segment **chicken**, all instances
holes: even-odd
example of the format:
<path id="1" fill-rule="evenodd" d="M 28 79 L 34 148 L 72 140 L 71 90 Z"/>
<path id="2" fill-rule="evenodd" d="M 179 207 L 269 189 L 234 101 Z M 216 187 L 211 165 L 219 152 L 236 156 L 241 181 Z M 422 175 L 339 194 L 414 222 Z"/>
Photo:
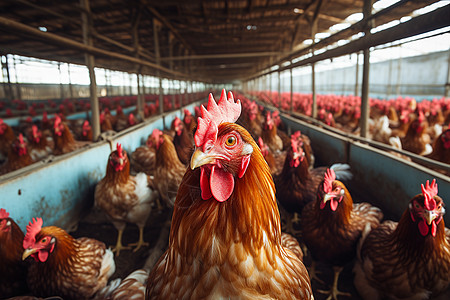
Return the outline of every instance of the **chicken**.
<path id="1" fill-rule="evenodd" d="M 428 123 L 421 110 L 418 118 L 411 123 L 408 129 L 404 138 L 401 138 L 402 149 L 421 155 L 426 155 L 432 153 L 432 148 L 430 144 L 430 137 L 426 132 L 428 127 Z"/>
<path id="2" fill-rule="evenodd" d="M 258 145 L 264 158 L 266 161 L 270 169 L 272 177 L 273 176 L 278 175 L 281 171 L 283 167 L 285 158 L 286 156 L 286 151 L 280 152 L 276 155 L 274 155 L 270 149 L 264 142 L 260 136 L 258 139 Z"/>
<path id="3" fill-rule="evenodd" d="M 135 244 L 129 244 L 137 246 L 133 251 L 137 251 L 141 246 L 148 245 L 143 238 L 144 227 L 156 197 L 158 197 L 157 192 L 153 190 L 153 184 L 149 177 L 144 173 L 139 173 L 135 176 L 130 176 L 130 163 L 126 151 L 123 150 L 121 145 L 117 143 L 117 149 L 110 154 L 108 159 L 105 177 L 96 185 L 95 192 L 95 205 L 103 210 L 111 220 L 114 226 L 118 231 L 118 236 L 116 245 L 113 250 L 118 257 L 121 250 L 131 248 L 122 245 L 122 236 L 127 222 L 133 223 L 137 225 L 139 229 L 139 241 Z"/>
<path id="4" fill-rule="evenodd" d="M 408 208 L 404 212 L 399 222 L 385 221 L 377 229 L 366 228 L 359 245 L 358 260 L 354 267 L 355 277 L 354 284 L 361 296 L 365 299 L 426 299 L 433 298 L 450 287 L 450 230 L 445 227 L 443 216 L 445 212 L 443 199 L 437 195 L 438 191 L 436 181 L 431 182 L 431 186 L 427 180 L 426 186 L 421 185 L 422 193 L 415 196 L 410 200 Z"/>
<path id="5" fill-rule="evenodd" d="M 173 207 L 179 186 L 187 167 L 179 160 L 175 147 L 172 142 L 172 138 L 168 135 L 164 134 L 158 129 L 154 129 L 152 133 L 152 145 L 156 148 L 155 171 L 155 177 L 154 184 L 159 193 L 160 196 L 163 201 L 169 208 Z"/>
<path id="6" fill-rule="evenodd" d="M 132 153 L 130 157 L 130 161 L 132 170 L 135 173 L 143 172 L 149 175 L 153 176 L 155 171 L 155 163 L 156 151 L 152 144 L 152 139 L 150 134 L 147 139 L 146 144 L 135 149 Z"/>
<path id="7" fill-rule="evenodd" d="M 446 163 L 446 164 L 450 164 L 450 128 L 446 130 L 435 140 L 433 147 L 433 152 L 428 155 L 429 158 Z"/>
<path id="8" fill-rule="evenodd" d="M 278 136 L 277 131 L 277 127 L 272 119 L 270 111 L 267 111 L 265 121 L 263 126 L 263 130 L 261 134 L 261 136 L 263 140 L 268 146 L 273 153 L 277 153 L 283 150 L 283 143 L 282 139 Z"/>
<path id="9" fill-rule="evenodd" d="M 107 113 L 104 111 L 103 110 L 100 114 L 99 118 L 100 120 L 100 126 L 101 132 L 113 131 L 112 121 L 113 117 L 112 118 L 111 114 Z"/>
<path id="10" fill-rule="evenodd" d="M 191 134 L 192 135 L 194 131 L 197 126 L 197 122 L 195 118 L 192 114 L 188 109 L 184 109 L 184 116 L 185 114 L 183 121 L 185 125 L 188 130 L 189 134 Z"/>
<path id="11" fill-rule="evenodd" d="M 50 141 L 45 137 L 42 136 L 42 132 L 38 129 L 36 125 L 33 125 L 32 128 L 31 136 L 29 138 L 30 143 L 29 144 L 30 151 L 30 155 L 33 161 L 38 161 L 46 157 L 52 153 L 53 144 L 53 140 L 49 137 Z"/>
<path id="12" fill-rule="evenodd" d="M 179 159 L 183 164 L 187 165 L 191 156 L 193 147 L 193 139 L 191 138 L 189 133 L 183 122 L 176 116 L 172 123 L 171 128 L 175 133 L 173 140 L 174 145 Z"/>
<path id="13" fill-rule="evenodd" d="M 33 162 L 29 152 L 27 143 L 24 141 L 22 133 L 18 135 L 20 136 L 14 140 L 10 147 L 10 151 L 7 160 L 4 164 L 0 166 L 0 175 L 14 171 L 22 168 L 32 164 Z"/>
<path id="14" fill-rule="evenodd" d="M 303 136 L 298 132 L 291 135 L 291 146 L 287 151 L 287 153 L 283 168 L 280 174 L 274 179 L 277 190 L 277 198 L 282 207 L 288 212 L 294 212 L 293 220 L 287 219 L 287 231 L 295 233 L 292 223 L 298 223 L 298 216 L 302 211 L 305 205 L 316 199 L 317 189 L 322 179 L 327 167 L 310 168 L 307 157 L 311 157 L 305 151 L 307 144 L 303 142 Z M 330 168 L 335 169 L 339 179 L 351 179 L 351 175 L 348 164 L 335 164 Z"/>
<path id="15" fill-rule="evenodd" d="M 93 139 L 92 133 L 92 129 L 90 125 L 88 120 L 85 120 L 82 126 L 82 132 L 80 140 L 87 141 L 92 141 Z"/>
<path id="16" fill-rule="evenodd" d="M 116 279 L 114 280 L 106 287 L 96 295 L 95 299 L 108 300 L 145 300 L 145 295 L 146 285 L 149 273 L 143 269 L 138 269 L 127 276 L 124 280 Z"/>
<path id="17" fill-rule="evenodd" d="M 0 161 L 5 160 L 10 150 L 10 146 L 16 137 L 12 128 L 1 119 L 0 120 Z"/>
<path id="18" fill-rule="evenodd" d="M 275 189 L 269 169 L 258 147 L 248 132 L 243 128 L 235 123 L 241 112 L 240 101 L 235 102 L 231 93 L 227 97 L 224 89 L 217 105 L 210 94 L 207 111 L 202 105 L 202 114 L 194 137 L 196 148 L 190 163 L 191 168 L 186 171 L 177 196 L 173 214 L 168 248 L 150 274 L 147 287 L 146 299 L 216 299 L 225 298 L 254 299 L 313 299 L 309 278 L 305 267 L 296 254 L 282 244 L 279 214 L 275 197 Z"/>
<path id="19" fill-rule="evenodd" d="M 88 299 L 105 286 L 109 278 L 115 271 L 114 257 L 112 251 L 106 248 L 104 243 L 94 239 L 83 237 L 76 240 L 64 230 L 55 226 L 42 227 L 44 221 L 40 218 L 33 219 L 27 227 L 27 232 L 23 241 L 23 260 L 30 256 L 34 259 L 28 269 L 27 282 L 32 293 L 37 296 L 44 297 L 58 295 L 65 299 Z"/>
<path id="20" fill-rule="evenodd" d="M 21 258 L 23 250 L 22 245 L 24 235 L 22 231 L 12 218 L 9 217 L 9 213 L 5 209 L 1 208 L 0 211 L 0 284 L 1 298 L 6 297 L 6 298 L 19 295 L 27 291 L 26 278 L 26 267 Z"/>
<path id="21" fill-rule="evenodd" d="M 54 144 L 53 154 L 58 155 L 65 154 L 73 151 L 87 144 L 87 142 L 76 141 L 73 136 L 68 127 L 65 123 L 63 123 L 60 117 L 56 115 L 55 119 L 54 124 L 53 136 Z"/>
<path id="22" fill-rule="evenodd" d="M 317 196 L 315 200 L 306 205 L 302 212 L 301 223 L 303 234 L 303 240 L 312 256 L 313 262 L 320 261 L 333 266 L 334 272 L 334 278 L 333 285 L 330 291 L 324 292 L 330 294 L 329 299 L 336 299 L 339 294 L 349 295 L 338 291 L 338 279 L 344 265 L 348 263 L 354 259 L 356 255 L 356 246 L 367 223 L 373 228 L 377 227 L 383 217 L 381 210 L 372 206 L 368 203 L 353 203 L 352 197 L 343 183 L 336 179 L 336 173 L 331 169 L 327 169 L 323 180 L 320 184 L 317 190 Z M 312 271 L 312 278 L 316 274 Z"/>

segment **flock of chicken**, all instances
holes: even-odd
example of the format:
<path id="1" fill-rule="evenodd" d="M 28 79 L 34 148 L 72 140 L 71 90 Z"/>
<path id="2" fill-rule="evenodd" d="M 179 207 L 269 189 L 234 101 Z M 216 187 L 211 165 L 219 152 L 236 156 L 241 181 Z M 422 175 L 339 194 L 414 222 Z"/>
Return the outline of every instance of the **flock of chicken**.
<path id="1" fill-rule="evenodd" d="M 14 110 L 0 106 L 0 112 L 5 111 L 5 116 L 13 116 L 12 110 L 18 115 L 28 112 L 28 117 L 21 120 L 17 127 L 11 127 L 0 118 L 0 175 L 8 173 L 45 159 L 52 155 L 59 155 L 71 152 L 88 144 L 92 141 L 92 129 L 88 120 L 82 119 L 68 120 L 66 116 L 77 111 L 86 111 L 91 107 L 88 102 L 78 100 L 72 101 L 65 99 L 58 107 L 55 102 L 50 100 L 46 103 L 34 103 L 26 110 L 27 104 L 22 101 L 13 101 Z M 122 106 L 127 107 L 137 104 L 137 96 L 125 96 L 121 97 L 104 97 L 99 100 L 101 109 L 100 114 L 100 128 L 103 135 L 108 135 L 114 132 L 119 132 L 131 126 L 138 124 L 142 119 L 135 110 L 128 114 L 124 113 Z M 159 108 L 159 102 L 156 95 L 147 95 L 146 100 L 154 102 L 145 102 L 143 110 L 143 118 L 147 118 L 156 114 Z M 166 95 L 163 99 L 165 111 L 179 107 L 187 101 L 179 95 Z M 36 111 L 42 112 L 42 119 L 33 121 L 32 116 L 36 115 Z M 205 93 L 194 93 L 190 98 L 197 99 Z M 49 119 L 46 109 L 55 114 Z M 115 110 L 115 114 L 111 114 L 111 110 Z"/>
<path id="2" fill-rule="evenodd" d="M 103 242 L 87 238 L 75 239 L 63 230 L 54 226 L 43 227 L 43 219 L 37 218 L 30 221 L 25 236 L 3 207 L 0 211 L 0 289 L 7 298 L 26 292 L 39 297 L 59 296 L 65 299 L 245 299 L 314 299 L 313 293 L 325 293 L 334 299 L 344 293 L 338 290 L 339 274 L 345 264 L 354 263 L 354 284 L 363 299 L 379 299 L 390 297 L 400 299 L 428 299 L 447 291 L 450 286 L 450 231 L 444 224 L 444 205 L 435 180 L 423 184 L 410 202 L 399 222 L 383 221 L 382 211 L 368 203 L 354 203 L 345 183 L 351 180 L 349 165 L 337 163 L 329 167 L 314 168 L 314 156 L 310 139 L 299 131 L 287 136 L 278 112 L 265 111 L 255 103 L 239 94 L 236 101 L 231 93 L 223 91 L 218 102 L 210 95 L 207 107 L 196 108 L 195 117 L 187 109 L 183 120 L 175 118 L 169 130 L 163 132 L 157 129 L 150 134 L 145 145 L 128 154 L 119 143 L 109 156 L 105 176 L 97 185 L 95 191 L 95 205 L 104 211 L 118 231 L 117 244 L 109 250 Z M 134 251 L 146 245 L 144 227 L 150 212 L 156 206 L 159 210 L 163 205 L 173 210 L 168 247 L 152 270 L 137 270 L 125 279 L 108 282 L 108 278 L 115 272 L 114 256 L 134 246 Z M 324 263 L 334 268 L 335 277 L 329 291 L 312 291 L 311 280 L 318 280 L 314 262 Z M 122 235 L 127 222 L 136 224 L 140 231 L 138 243 L 123 246 Z M 308 272 L 303 262 L 304 255 L 310 255 L 313 263 Z M 54 133 L 63 132 L 64 122 L 55 120 Z M 282 231 L 280 213 L 284 220 L 286 233 Z M 300 245 L 307 246 L 306 254 Z"/>
<path id="3" fill-rule="evenodd" d="M 400 150 L 404 150 L 442 162 L 450 165 L 450 131 L 448 131 L 450 124 L 450 98 L 417 101 L 413 98 L 405 98 L 399 97 L 391 100 L 369 98 L 370 112 L 368 138 L 394 147 Z M 317 95 L 318 120 L 329 126 L 334 127 L 348 133 L 359 135 L 360 128 L 359 123 L 361 115 L 361 98 L 353 96 Z M 281 107 L 286 110 L 290 110 L 291 101 L 289 93 L 282 93 L 280 98 L 277 92 L 254 92 L 253 95 L 263 101 L 278 107 L 281 102 Z M 292 105 L 293 111 L 309 116 L 312 114 L 312 95 L 293 93 Z M 438 171 L 450 176 L 450 173 L 438 169 Z M 409 160 L 407 156 L 401 157 Z"/>

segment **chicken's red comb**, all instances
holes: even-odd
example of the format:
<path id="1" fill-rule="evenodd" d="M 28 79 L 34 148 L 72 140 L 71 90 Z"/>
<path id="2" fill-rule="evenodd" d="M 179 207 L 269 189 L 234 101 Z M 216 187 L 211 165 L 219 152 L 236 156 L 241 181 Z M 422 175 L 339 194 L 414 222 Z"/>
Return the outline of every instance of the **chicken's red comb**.
<path id="1" fill-rule="evenodd" d="M 291 135 L 291 141 L 292 139 L 296 139 L 300 138 L 301 134 L 301 131 L 299 130 L 297 131 Z"/>
<path id="2" fill-rule="evenodd" d="M 174 121 L 174 126 L 179 126 L 181 122 L 181 119 L 177 117 L 176 116 L 174 120 L 173 123 Z"/>
<path id="3" fill-rule="evenodd" d="M 56 128 L 60 125 L 61 121 L 61 119 L 57 114 L 55 117 L 54 128 Z"/>
<path id="4" fill-rule="evenodd" d="M 19 140 L 20 144 L 24 144 L 23 135 L 21 132 L 19 135 Z"/>
<path id="5" fill-rule="evenodd" d="M 225 88 L 223 89 L 218 103 L 216 103 L 212 94 L 209 95 L 207 110 L 202 104 L 201 111 L 202 116 L 198 118 L 198 126 L 194 137 L 195 143 L 197 147 L 203 146 L 205 148 L 209 145 L 214 144 L 217 138 L 218 128 L 219 125 L 224 122 L 234 123 L 239 117 L 241 113 L 241 104 L 240 100 L 234 101 L 233 93 L 229 92 L 227 100 Z"/>
<path id="6" fill-rule="evenodd" d="M 116 143 L 118 144 L 116 146 L 119 157 L 120 158 L 124 158 L 123 151 L 122 147 L 120 143 Z"/>
<path id="7" fill-rule="evenodd" d="M 5 209 L 1 208 L 0 211 L 0 219 L 4 219 L 9 217 L 9 213 L 8 212 L 7 213 Z"/>
<path id="8" fill-rule="evenodd" d="M 258 144 L 261 150 L 263 149 L 264 145 L 264 143 L 261 137 L 259 137 L 258 140 Z"/>
<path id="9" fill-rule="evenodd" d="M 32 134 L 33 136 L 37 136 L 38 132 L 38 129 L 36 125 L 33 125 L 32 128 Z"/>
<path id="10" fill-rule="evenodd" d="M 33 246 L 36 240 L 35 239 L 36 235 L 40 232 L 41 228 L 42 228 L 43 222 L 42 218 L 33 218 L 26 227 L 27 231 L 23 241 L 23 249 L 27 249 Z"/>
<path id="11" fill-rule="evenodd" d="M 184 109 L 184 114 L 187 116 L 191 116 L 192 114 L 188 109 Z"/>
<path id="12" fill-rule="evenodd" d="M 428 179 L 425 188 L 423 184 L 421 184 L 422 193 L 424 197 L 424 205 L 427 210 L 431 210 L 435 209 L 436 205 L 436 201 L 434 200 L 434 196 L 436 196 L 438 192 L 438 188 L 437 186 L 436 179 L 433 179 L 433 180 L 430 186 Z"/>
<path id="13" fill-rule="evenodd" d="M 274 118 L 279 116 L 279 112 L 280 111 L 276 110 L 274 112 L 273 110 L 272 117 Z"/>
<path id="14" fill-rule="evenodd" d="M 87 120 L 85 120 L 83 124 L 83 129 L 88 129 L 89 127 L 89 121 Z"/>
<path id="15" fill-rule="evenodd" d="M 336 176 L 334 170 L 332 169 L 327 169 L 327 170 L 324 177 L 324 192 L 326 193 L 330 193 L 332 190 L 332 184 L 335 179 L 336 181 Z"/>
<path id="16" fill-rule="evenodd" d="M 159 137 L 163 134 L 162 131 L 156 128 L 155 128 L 152 133 L 153 134 L 151 134 L 154 140 L 157 141 L 159 140 Z"/>

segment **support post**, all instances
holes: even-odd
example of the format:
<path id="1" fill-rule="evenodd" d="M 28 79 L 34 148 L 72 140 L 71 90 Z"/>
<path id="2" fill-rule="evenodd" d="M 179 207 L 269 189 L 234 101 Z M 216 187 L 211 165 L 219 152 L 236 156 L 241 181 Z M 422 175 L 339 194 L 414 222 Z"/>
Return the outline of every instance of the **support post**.
<path id="1" fill-rule="evenodd" d="M 158 37 L 159 30 L 161 26 L 159 22 L 154 18 L 153 19 L 153 35 L 154 39 L 155 51 L 156 64 L 160 66 L 160 58 L 159 39 L 159 35 Z M 160 76 L 160 72 L 161 71 L 157 70 L 157 75 L 159 83 L 159 93 L 158 91 L 159 97 L 159 113 L 162 115 L 164 111 L 163 95 L 161 94 L 163 93 L 162 86 L 162 81 Z M 163 126 L 165 129 L 165 119 L 163 116 Z"/>
<path id="2" fill-rule="evenodd" d="M 71 64 L 67 63 L 68 76 L 69 82 L 69 88 L 70 98 L 72 99 L 74 98 L 73 87 L 71 81 L 70 65 Z"/>
<path id="3" fill-rule="evenodd" d="M 95 65 L 94 56 L 85 52 L 85 61 L 88 68 L 90 79 L 90 90 L 91 112 L 91 121 L 93 137 L 93 141 L 97 141 L 100 135 L 99 108 L 99 104 L 97 94 L 97 89 L 95 73 L 94 67 Z M 92 38 L 90 32 L 90 11 L 89 0 L 80 0 L 80 4 L 82 9 L 82 22 L 83 40 L 84 44 L 88 46 L 92 46 Z"/>
<path id="4" fill-rule="evenodd" d="M 64 98 L 64 90 L 62 82 L 62 78 L 60 77 L 62 77 L 61 68 L 61 64 L 59 61 L 58 63 L 59 78 L 60 84 L 59 83 L 60 89 L 60 99 L 63 100 Z"/>
<path id="5" fill-rule="evenodd" d="M 281 112 L 282 108 L 281 93 L 281 73 L 280 71 L 276 72 L 278 73 L 278 86 L 277 90 L 278 94 L 278 104 L 280 112 Z M 281 68 L 281 65 L 278 67 Z"/>
<path id="6" fill-rule="evenodd" d="M 369 81 L 370 59 L 370 49 L 366 47 L 363 51 L 363 77 L 362 81 L 361 102 L 361 114 L 360 123 L 361 129 L 360 133 L 361 137 L 367 137 L 368 131 L 368 121 L 370 113 L 369 98 Z M 372 0 L 364 0 L 363 15 L 366 20 L 371 14 L 372 6 Z M 370 34 L 371 25 L 370 22 L 366 24 L 365 32 L 365 36 L 371 35 Z"/>
<path id="7" fill-rule="evenodd" d="M 17 96 L 18 99 L 22 100 L 21 90 L 20 85 L 18 78 L 18 74 L 16 66 L 16 59 L 14 55 L 13 59 L 13 63 L 15 74 L 15 84 Z"/>
<path id="8" fill-rule="evenodd" d="M 290 68 L 290 112 L 292 115 L 293 111 L 293 70 L 294 69 Z M 292 64 L 292 61 L 291 62 Z"/>
<path id="9" fill-rule="evenodd" d="M 355 90 L 354 94 L 356 97 L 359 93 L 359 61 L 360 53 L 358 52 L 356 52 L 356 71 L 355 86 Z"/>

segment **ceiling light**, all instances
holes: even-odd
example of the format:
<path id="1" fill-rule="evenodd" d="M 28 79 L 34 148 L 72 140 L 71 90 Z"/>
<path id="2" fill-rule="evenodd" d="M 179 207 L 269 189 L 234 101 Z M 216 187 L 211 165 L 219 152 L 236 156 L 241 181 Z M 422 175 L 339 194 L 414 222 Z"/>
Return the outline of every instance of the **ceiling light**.
<path id="1" fill-rule="evenodd" d="M 294 9 L 294 13 L 299 14 L 303 13 L 305 11 L 303 9 L 295 8 Z"/>
<path id="2" fill-rule="evenodd" d="M 47 32 L 47 28 L 42 26 L 41 26 L 37 28 L 40 29 L 38 30 L 45 32 Z"/>

